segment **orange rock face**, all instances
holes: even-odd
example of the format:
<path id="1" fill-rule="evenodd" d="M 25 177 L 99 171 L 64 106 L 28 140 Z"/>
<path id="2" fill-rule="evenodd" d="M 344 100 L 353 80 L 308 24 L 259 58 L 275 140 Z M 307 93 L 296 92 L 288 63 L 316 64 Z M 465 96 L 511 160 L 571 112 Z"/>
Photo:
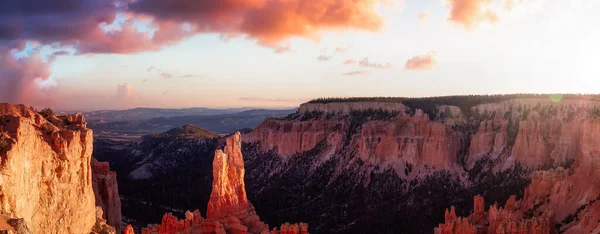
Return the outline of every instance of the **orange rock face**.
<path id="1" fill-rule="evenodd" d="M 97 224 L 95 200 L 92 188 L 92 171 L 90 166 L 92 150 L 92 131 L 86 128 L 85 120 L 81 114 L 68 117 L 49 116 L 45 118 L 33 110 L 22 105 L 0 104 L 0 213 L 12 218 L 22 218 L 24 224 L 29 228 L 32 233 L 88 233 Z M 103 230 L 108 232 L 110 227 Z"/>
<path id="2" fill-rule="evenodd" d="M 127 225 L 124 230 L 123 233 L 124 234 L 133 234 L 135 233 L 133 227 L 131 225 Z"/>
<path id="3" fill-rule="evenodd" d="M 216 150 L 213 162 L 213 187 L 207 209 L 207 219 L 203 218 L 198 210 L 191 212 L 186 212 L 186 217 L 183 221 L 170 214 L 165 214 L 160 225 L 150 225 L 142 230 L 142 234 L 192 233 L 200 233 L 223 234 L 227 233 L 236 234 L 252 233 L 275 234 L 301 234 L 308 233 L 308 225 L 304 223 L 296 224 L 283 224 L 279 230 L 275 229 L 269 231 L 268 225 L 264 224 L 256 214 L 254 207 L 247 199 L 244 181 L 244 163 L 241 151 L 241 134 L 238 132 L 226 139 L 226 145 L 223 150 Z"/>
<path id="4" fill-rule="evenodd" d="M 495 205 L 491 206 L 487 212 L 480 209 L 483 204 L 483 200 L 480 196 L 476 196 L 474 200 L 474 212 L 468 217 L 457 217 L 454 214 L 454 207 L 452 207 L 450 213 L 447 209 L 445 222 L 434 229 L 434 233 L 439 234 L 478 234 L 482 233 L 489 234 L 550 234 L 554 229 L 553 214 L 553 210 L 548 210 L 537 217 L 530 218 L 525 216 L 521 210 L 514 210 L 514 204 L 515 197 L 511 196 L 507 202 L 507 208 L 503 209 Z"/>
<path id="5" fill-rule="evenodd" d="M 120 232 L 121 226 L 121 203 L 118 191 L 117 180 L 117 176 L 115 172 L 110 171 L 110 168 L 108 162 L 99 162 L 93 158 L 91 166 L 92 166 L 92 184 L 95 196 L 96 206 L 100 206 L 104 212 L 103 218 L 105 219 L 109 225 L 115 228 L 117 232 Z"/>

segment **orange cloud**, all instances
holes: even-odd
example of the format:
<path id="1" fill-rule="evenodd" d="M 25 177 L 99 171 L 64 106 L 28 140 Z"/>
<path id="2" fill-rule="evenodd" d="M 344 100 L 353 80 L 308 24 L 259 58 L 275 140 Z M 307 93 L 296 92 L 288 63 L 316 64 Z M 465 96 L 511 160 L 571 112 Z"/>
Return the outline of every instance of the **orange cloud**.
<path id="1" fill-rule="evenodd" d="M 493 23 L 498 21 L 499 18 L 495 12 L 488 8 L 488 6 L 493 0 L 448 0 L 451 8 L 450 13 L 448 20 L 457 23 L 462 24 L 466 29 L 471 30 L 477 27 L 480 23 L 485 22 L 489 22 Z"/>
<path id="2" fill-rule="evenodd" d="M 347 72 L 342 74 L 342 75 L 347 76 L 353 76 L 366 75 L 369 73 L 365 71 L 353 71 L 351 72 Z"/>
<path id="3" fill-rule="evenodd" d="M 355 60 L 349 59 L 345 61 L 344 62 L 343 64 L 345 65 L 349 65 L 354 64 L 357 62 Z"/>
<path id="4" fill-rule="evenodd" d="M 227 37 L 246 36 L 261 45 L 273 48 L 280 53 L 289 51 L 289 45 L 285 44 L 290 38 L 297 37 L 317 40 L 323 32 L 352 29 L 376 31 L 382 27 L 383 20 L 375 8 L 385 0 L 354 0 L 350 1 L 338 0 L 200 0 L 85 0 L 76 1 L 45 0 L 43 4 L 8 4 L 0 22 L 0 44 L 13 44 L 25 41 L 36 41 L 45 45 L 56 43 L 65 46 L 74 46 L 79 54 L 112 53 L 125 54 L 156 50 L 163 46 L 173 44 L 198 33 L 217 33 Z M 136 22 L 147 22 L 155 31 L 150 33 L 139 31 Z M 118 27 L 112 25 L 116 19 Z M 121 17 L 127 18 L 124 23 Z"/>
<path id="5" fill-rule="evenodd" d="M 292 37 L 299 37 L 313 39 L 318 39 L 323 31 L 334 30 L 357 29 L 371 31 L 377 31 L 382 27 L 383 19 L 376 11 L 376 7 L 380 0 L 355 0 L 351 1 L 331 0 L 315 0 L 311 1 L 299 0 L 176 0 L 169 1 L 159 0 L 140 0 L 129 5 L 129 10 L 134 13 L 153 17 L 160 22 L 166 21 L 182 23 L 186 22 L 194 26 L 194 32 L 213 32 L 225 34 L 231 34 L 246 35 L 255 40 L 261 45 L 277 48 L 283 42 Z"/>
<path id="6" fill-rule="evenodd" d="M 425 55 L 418 55 L 411 58 L 406 62 L 405 67 L 406 70 L 426 70 L 431 69 L 436 62 L 435 60 L 436 52 L 432 51 Z"/>
<path id="7" fill-rule="evenodd" d="M 424 11 L 420 13 L 419 13 L 417 17 L 418 17 L 419 22 L 421 23 L 425 22 L 428 18 L 430 13 L 428 12 L 430 11 Z"/>

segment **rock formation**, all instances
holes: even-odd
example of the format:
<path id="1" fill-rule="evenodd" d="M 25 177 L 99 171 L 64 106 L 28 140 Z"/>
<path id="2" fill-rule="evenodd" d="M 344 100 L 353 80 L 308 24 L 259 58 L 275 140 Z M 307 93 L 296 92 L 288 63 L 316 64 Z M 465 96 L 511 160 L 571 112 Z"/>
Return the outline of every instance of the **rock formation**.
<path id="1" fill-rule="evenodd" d="M 528 168 L 538 168 L 544 165 L 564 164 L 575 159 L 585 120 L 589 118 L 589 111 L 600 106 L 600 102 L 583 99 L 568 99 L 557 102 L 542 98 L 519 98 L 496 103 L 491 103 L 471 106 L 468 115 L 455 106 L 443 105 L 438 107 L 436 113 L 426 113 L 419 109 L 411 109 L 400 103 L 391 104 L 372 102 L 310 103 L 302 104 L 297 115 L 289 118 L 267 120 L 244 138 L 245 142 L 258 142 L 262 151 L 277 149 L 278 154 L 286 156 L 310 150 L 323 140 L 332 147 L 332 151 L 352 147 L 357 148 L 361 161 L 373 165 L 391 165 L 403 178 L 410 177 L 401 173 L 409 163 L 411 168 L 419 169 L 426 165 L 437 170 L 460 170 L 457 164 L 464 164 L 468 170 L 481 158 L 493 159 L 497 161 L 496 171 L 512 167 L 517 163 Z M 382 117 L 372 113 L 374 110 L 387 115 Z M 363 114 L 369 117 L 361 120 Z M 457 155 L 465 155 L 461 160 Z"/>
<path id="2" fill-rule="evenodd" d="M 511 196 L 504 209 L 499 208 L 497 204 L 492 205 L 487 212 L 481 209 L 483 202 L 481 196 L 474 197 L 474 212 L 468 217 L 456 217 L 455 210 L 452 206 L 450 211 L 446 210 L 445 217 L 445 222 L 434 229 L 434 233 L 439 234 L 474 234 L 478 233 L 495 234 L 550 234 L 554 227 L 553 219 L 553 211 L 549 210 L 538 216 L 529 218 L 520 210 L 515 208 L 515 197 Z"/>
<path id="3" fill-rule="evenodd" d="M 121 228 L 121 203 L 118 191 L 117 180 L 117 176 L 115 172 L 110 171 L 110 165 L 106 162 L 99 162 L 95 159 L 93 159 L 91 164 L 92 168 L 92 185 L 95 196 L 96 206 L 102 207 L 103 213 L 103 218 L 107 220 L 107 224 L 115 228 L 119 233 Z"/>
<path id="4" fill-rule="evenodd" d="M 297 224 L 285 224 L 281 226 L 280 230 L 274 229 L 270 231 L 268 225 L 264 224 L 256 214 L 254 207 L 247 199 L 244 181 L 245 170 L 241 150 L 241 134 L 238 132 L 226 139 L 226 144 L 223 150 L 216 150 L 213 162 L 213 187 L 207 209 L 207 219 L 203 218 L 198 210 L 191 212 L 186 212 L 184 220 L 180 220 L 176 217 L 169 213 L 164 215 L 160 225 L 150 225 L 142 230 L 142 234 L 185 233 L 214 233 L 221 234 L 230 233 L 234 234 L 241 233 L 254 233 L 293 234 L 308 233 L 308 225 L 303 223 Z M 127 226 L 126 230 L 129 234 L 132 232 L 131 228 Z"/>
<path id="5" fill-rule="evenodd" d="M 439 229 L 444 233 L 466 233 L 485 224 L 486 232 L 492 218 L 494 232 L 525 232 L 533 226 L 545 233 L 549 222 L 566 231 L 576 226 L 582 230 L 594 230 L 595 208 L 594 203 L 600 191 L 598 154 L 600 142 L 599 126 L 600 106 L 599 96 L 586 96 L 566 95 L 564 99 L 549 98 L 545 96 L 515 96 L 515 98 L 502 99 L 475 97 L 426 98 L 422 100 L 387 100 L 401 105 L 387 105 L 368 101 L 373 99 L 323 100 L 302 104 L 297 114 L 283 118 L 267 120 L 244 138 L 249 153 L 245 152 L 249 183 L 248 194 L 258 207 L 273 203 L 307 207 L 312 211 L 309 215 L 301 212 L 287 216 L 308 221 L 317 231 L 335 233 L 370 231 L 375 224 L 387 223 L 395 231 L 410 233 L 425 233 L 440 222 L 442 211 L 434 216 L 431 207 L 448 207 L 462 203 L 476 194 L 483 194 L 475 203 L 474 213 L 465 218 L 453 218 L 449 209 L 449 221 Z M 483 197 L 489 201 L 506 201 L 511 193 L 516 195 L 502 209 L 498 206 L 484 207 Z M 389 217 L 401 217 L 412 222 L 422 221 L 421 229 L 411 229 L 411 223 L 394 222 Z M 291 188 L 286 195 L 277 195 L 277 188 L 293 182 L 299 189 Z M 326 204 L 336 204 L 337 214 L 319 209 Z M 334 201 L 319 197 L 322 193 L 337 197 Z M 378 212 L 385 214 L 370 219 L 365 214 Z M 454 193 L 447 198 L 436 197 L 436 193 Z M 342 223 L 346 230 L 334 225 L 326 226 L 328 222 Z M 266 214 L 289 215 L 284 212 L 272 210 Z M 387 203 L 391 208 L 380 206 L 384 199 L 393 200 Z M 405 214 L 396 210 L 412 210 L 414 214 Z M 402 199 L 396 200 L 390 194 L 401 194 Z M 352 204 L 360 204 L 371 209 L 363 209 Z M 269 194 L 276 194 L 264 200 L 259 199 Z M 285 202 L 292 196 L 297 202 Z M 262 217 L 271 221 L 277 217 Z M 259 168 L 269 168 L 266 173 Z M 574 220 L 588 220 L 583 223 Z"/>
<path id="6" fill-rule="evenodd" d="M 19 220 L 33 233 L 90 233 L 91 230 L 103 233 L 115 233 L 113 228 L 102 225 L 101 210 L 99 220 L 95 204 L 94 193 L 92 189 L 92 171 L 90 166 L 92 149 L 92 131 L 86 128 L 86 122 L 81 114 L 64 117 L 51 114 L 43 116 L 32 109 L 19 105 L 0 104 L 0 214 L 4 215 L 13 220 Z"/>
<path id="7" fill-rule="evenodd" d="M 534 172 L 531 177 L 531 183 L 524 192 L 523 199 L 517 202 L 513 195 L 507 202 L 504 209 L 498 209 L 496 205 L 490 207 L 485 220 L 489 223 L 488 233 L 549 233 L 554 230 L 554 224 L 558 224 L 562 233 L 597 233 L 600 229 L 600 160 L 599 156 L 600 142 L 600 118 L 581 121 L 580 136 L 575 136 L 578 140 L 576 145 L 570 146 L 577 150 L 577 156 L 573 166 L 570 170 L 559 167 L 555 169 L 543 170 Z M 460 223 L 446 217 L 446 222 L 440 225 L 436 232 L 445 233 L 457 233 L 456 228 Z M 476 197 L 474 211 L 469 218 L 470 224 L 481 224 L 479 217 L 482 213 L 480 208 L 483 204 L 481 197 Z M 527 220 L 522 217 L 533 217 Z"/>

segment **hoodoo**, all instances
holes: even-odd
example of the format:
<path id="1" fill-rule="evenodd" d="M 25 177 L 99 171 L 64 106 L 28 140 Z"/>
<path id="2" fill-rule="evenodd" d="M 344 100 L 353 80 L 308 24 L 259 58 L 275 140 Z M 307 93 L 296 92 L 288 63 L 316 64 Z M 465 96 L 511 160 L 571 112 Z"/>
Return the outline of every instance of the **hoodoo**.
<path id="1" fill-rule="evenodd" d="M 285 234 L 308 233 L 308 225 L 303 223 L 297 224 L 290 224 L 288 223 L 281 225 L 280 230 L 276 228 L 270 231 L 268 225 L 264 224 L 257 215 L 253 206 L 247 198 L 244 180 L 245 171 L 243 157 L 241 151 L 241 134 L 237 132 L 226 139 L 226 144 L 223 150 L 216 150 L 213 162 L 213 184 L 210 198 L 207 209 L 207 219 L 203 218 L 198 210 L 191 212 L 186 212 L 186 219 L 180 220 L 170 214 L 165 214 L 160 225 L 150 225 L 142 230 L 142 234 L 190 233 L 230 233 L 234 234 L 243 233 L 258 233 Z M 131 232 L 131 228 L 129 227 L 124 230 Z"/>

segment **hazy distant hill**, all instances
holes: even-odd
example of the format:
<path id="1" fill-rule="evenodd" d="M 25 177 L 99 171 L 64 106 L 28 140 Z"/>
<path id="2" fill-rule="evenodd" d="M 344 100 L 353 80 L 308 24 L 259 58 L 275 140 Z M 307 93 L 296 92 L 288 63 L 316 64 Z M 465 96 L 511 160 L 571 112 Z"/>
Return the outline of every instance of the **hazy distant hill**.
<path id="1" fill-rule="evenodd" d="M 209 115 L 201 115 L 164 117 L 141 120 L 121 121 L 117 122 L 99 123 L 89 122 L 88 127 L 94 130 L 95 137 L 118 139 L 123 139 L 138 138 L 144 135 L 148 135 L 163 132 L 176 127 L 192 124 L 212 132 L 219 133 L 229 133 L 240 129 L 249 128 L 254 128 L 260 124 L 266 118 L 274 118 L 283 117 L 295 112 L 298 109 L 280 110 L 274 110 L 259 109 L 255 110 L 248 110 L 236 113 Z"/>
<path id="2" fill-rule="evenodd" d="M 213 109 L 210 108 L 197 107 L 195 108 L 171 109 L 159 108 L 139 108 L 123 110 L 104 110 L 85 112 L 84 114 L 88 123 L 102 123 L 126 121 L 141 120 L 164 117 L 186 116 L 205 115 L 210 115 L 231 114 L 253 109 L 248 107 L 244 108 Z"/>

